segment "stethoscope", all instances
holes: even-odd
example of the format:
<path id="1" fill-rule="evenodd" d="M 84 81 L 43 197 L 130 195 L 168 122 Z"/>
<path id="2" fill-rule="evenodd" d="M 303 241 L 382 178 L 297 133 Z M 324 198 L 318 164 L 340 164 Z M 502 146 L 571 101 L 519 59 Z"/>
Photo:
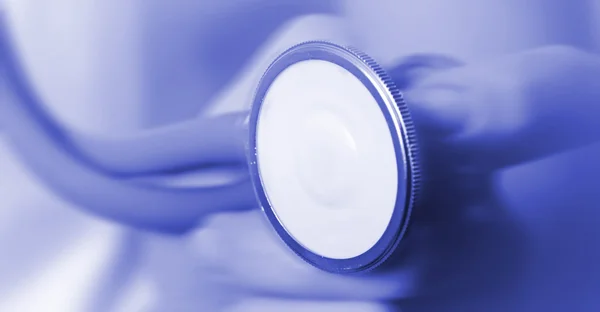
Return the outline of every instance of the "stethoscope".
<path id="1" fill-rule="evenodd" d="M 397 85 L 373 59 L 356 49 L 320 41 L 300 43 L 281 53 L 268 67 L 258 85 L 250 111 L 190 121 L 125 137 L 112 138 L 80 133 L 61 125 L 52 118 L 31 86 L 14 49 L 7 24 L 3 22 L 0 32 L 0 49 L 4 78 L 10 100 L 1 102 L 0 121 L 14 148 L 30 169 L 56 193 L 94 214 L 126 225 L 158 231 L 180 233 L 192 228 L 205 216 L 219 211 L 251 209 L 259 204 L 271 225 L 286 244 L 300 257 L 317 268 L 334 273 L 354 273 L 368 271 L 380 266 L 401 246 L 420 195 L 422 166 L 416 132 L 411 115 Z M 218 167 L 232 168 L 236 175 L 227 181 L 216 185 L 185 187 L 153 182 L 144 177 L 165 173 L 190 170 L 209 170 Z"/>

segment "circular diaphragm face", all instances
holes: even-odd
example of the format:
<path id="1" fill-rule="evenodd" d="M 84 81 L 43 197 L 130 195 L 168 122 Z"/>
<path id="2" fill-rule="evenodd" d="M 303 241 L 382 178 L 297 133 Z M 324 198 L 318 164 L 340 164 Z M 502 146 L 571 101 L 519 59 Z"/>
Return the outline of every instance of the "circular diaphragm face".
<path id="1" fill-rule="evenodd" d="M 286 244 L 305 260 L 315 266 L 329 272 L 348 273 L 369 270 L 381 263 L 392 253 L 404 234 L 418 187 L 418 166 L 416 156 L 416 144 L 410 118 L 399 93 L 385 74 L 368 56 L 351 49 L 324 42 L 308 42 L 293 47 L 277 58 L 265 73 L 257 91 L 250 118 L 250 169 L 259 200 L 267 217 Z"/>

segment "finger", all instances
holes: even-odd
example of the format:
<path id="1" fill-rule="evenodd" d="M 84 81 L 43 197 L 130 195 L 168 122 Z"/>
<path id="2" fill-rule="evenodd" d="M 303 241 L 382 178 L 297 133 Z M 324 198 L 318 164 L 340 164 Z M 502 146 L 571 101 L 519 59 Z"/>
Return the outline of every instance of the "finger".
<path id="1" fill-rule="evenodd" d="M 191 235 L 189 243 L 190 248 L 206 271 L 206 275 L 220 282 L 238 286 L 249 292 L 265 296 L 280 296 L 292 298 L 367 300 L 380 300 L 410 296 L 414 291 L 419 274 L 416 259 L 407 259 L 404 267 L 386 275 L 338 275 L 323 272 L 307 264 L 288 249 L 274 232 L 259 210 L 245 213 L 223 214 L 212 217 L 198 232 Z"/>
<path id="2" fill-rule="evenodd" d="M 465 152 L 485 166 L 495 168 L 521 163 L 592 143 L 600 138 L 600 57 L 567 47 L 547 47 L 510 56 L 491 63 L 471 65 L 429 75 L 422 79 L 406 92 L 406 97 L 415 116 L 423 129 L 442 129 L 444 133 L 444 144 L 451 148 Z"/>
<path id="3" fill-rule="evenodd" d="M 347 302 L 323 301 L 304 301 L 294 300 L 259 298 L 245 299 L 225 311 L 228 312 L 278 312 L 282 311 L 291 312 L 390 312 L 397 311 L 392 307 L 385 304 L 365 302 L 355 302 L 351 301 Z"/>
<path id="4" fill-rule="evenodd" d="M 396 66 L 386 72 L 392 77 L 395 84 L 400 90 L 406 90 L 413 86 L 425 77 L 434 73 L 459 67 L 466 65 L 462 62 L 449 56 L 436 54 L 415 54 L 400 60 Z"/>
<path id="5" fill-rule="evenodd" d="M 462 67 L 465 65 L 460 61 L 444 55 L 430 54 L 418 54 L 402 59 L 396 66 L 389 69 L 388 73 L 398 88 L 405 92 L 404 97 L 408 99 L 411 110 L 417 108 L 415 116 L 419 122 L 428 126 L 426 130 L 434 129 L 440 131 L 447 132 L 453 128 L 454 124 L 452 116 L 454 107 L 447 105 L 448 99 L 447 95 L 442 92 L 425 92 L 419 87 L 415 92 L 415 86 L 421 84 L 423 80 L 433 75 L 439 75 L 439 73 Z M 431 106 L 424 114 L 418 108 L 413 106 L 415 103 L 422 105 L 435 105 L 432 110 Z M 426 118 L 425 122 L 420 121 L 421 118 Z"/>

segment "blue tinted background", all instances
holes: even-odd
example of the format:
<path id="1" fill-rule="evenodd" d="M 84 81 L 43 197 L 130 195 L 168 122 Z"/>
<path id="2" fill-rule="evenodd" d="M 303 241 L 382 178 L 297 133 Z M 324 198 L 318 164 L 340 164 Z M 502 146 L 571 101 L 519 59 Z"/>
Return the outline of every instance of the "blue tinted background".
<path id="1" fill-rule="evenodd" d="M 120 135 L 201 116 L 248 108 L 254 87 L 266 66 L 281 49 L 308 39 L 325 39 L 357 45 L 390 69 L 402 56 L 424 52 L 447 54 L 469 62 L 482 62 L 504 55 L 551 44 L 570 45 L 596 53 L 600 47 L 599 1 L 511 1 L 440 0 L 398 1 L 389 0 L 292 3 L 283 5 L 268 0 L 204 1 L 94 1 L 58 0 L 46 1 L 20 0 L 6 2 L 20 54 L 36 88 L 56 118 L 73 127 L 87 131 Z M 246 284 L 243 274 L 233 274 L 225 283 L 210 261 L 219 261 L 243 270 L 253 270 L 247 279 L 270 280 L 274 273 L 283 281 L 299 278 L 292 274 L 286 277 L 287 266 L 273 272 L 249 265 L 250 259 L 212 247 L 205 234 L 196 247 L 195 232 L 180 237 L 135 230 L 91 216 L 51 192 L 3 141 L 0 145 L 0 311 L 225 311 L 232 304 L 242 311 L 287 311 L 308 304 L 307 311 L 351 311 L 340 303 L 319 302 L 318 286 L 313 294 L 295 300 L 293 293 L 276 297 L 262 290 L 253 293 L 253 283 Z M 498 172 L 495 189 L 508 215 L 522 225 L 521 242 L 525 245 L 524 269 L 513 286 L 520 290 L 498 299 L 483 298 L 467 293 L 438 305 L 432 298 L 422 310 L 462 310 L 462 305 L 475 305 L 474 311 L 491 311 L 497 308 L 510 311 L 597 311 L 600 307 L 597 294 L 600 287 L 600 229 L 599 194 L 596 178 L 600 175 L 600 146 L 596 145 L 547 157 Z M 372 301 L 358 294 L 340 299 L 359 311 L 373 311 L 357 302 Z M 268 260 L 261 252 L 261 235 L 256 238 L 253 252 Z M 347 288 L 361 289 L 349 280 Z M 448 283 L 465 284 L 459 278 Z M 589 110 L 600 117 L 597 107 Z M 237 228 L 231 226 L 233 241 Z"/>

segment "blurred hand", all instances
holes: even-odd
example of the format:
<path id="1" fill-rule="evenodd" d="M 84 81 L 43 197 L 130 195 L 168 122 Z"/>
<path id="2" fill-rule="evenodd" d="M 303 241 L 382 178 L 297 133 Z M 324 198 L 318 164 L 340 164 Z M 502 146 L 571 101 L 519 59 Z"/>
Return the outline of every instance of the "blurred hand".
<path id="1" fill-rule="evenodd" d="M 527 240 L 513 216 L 509 215 L 495 195 L 492 174 L 495 170 L 592 142 L 599 139 L 598 108 L 591 104 L 600 97 L 600 88 L 596 88 L 600 77 L 600 61 L 594 56 L 565 47 L 550 47 L 511 56 L 491 63 L 456 67 L 443 70 L 438 69 L 414 80 L 405 93 L 430 154 L 427 160 L 430 170 L 427 198 L 419 208 L 415 226 L 408 242 L 408 257 L 394 263 L 394 258 L 381 271 L 359 276 L 346 276 L 324 273 L 306 264 L 285 247 L 258 210 L 244 213 L 220 214 L 211 218 L 195 233 L 190 236 L 187 245 L 199 266 L 203 268 L 198 277 L 235 289 L 242 299 L 233 311 L 393 311 L 392 300 L 415 298 L 428 294 L 435 295 L 450 310 L 467 308 L 461 300 L 449 297 L 454 294 L 468 302 L 485 302 L 488 311 L 491 297 L 496 296 L 497 302 L 516 304 L 519 272 L 524 260 L 523 250 Z M 548 140 L 548 135 L 561 140 Z M 563 105 L 567 99 L 571 106 Z M 426 306 L 439 306 L 430 302 Z"/>

